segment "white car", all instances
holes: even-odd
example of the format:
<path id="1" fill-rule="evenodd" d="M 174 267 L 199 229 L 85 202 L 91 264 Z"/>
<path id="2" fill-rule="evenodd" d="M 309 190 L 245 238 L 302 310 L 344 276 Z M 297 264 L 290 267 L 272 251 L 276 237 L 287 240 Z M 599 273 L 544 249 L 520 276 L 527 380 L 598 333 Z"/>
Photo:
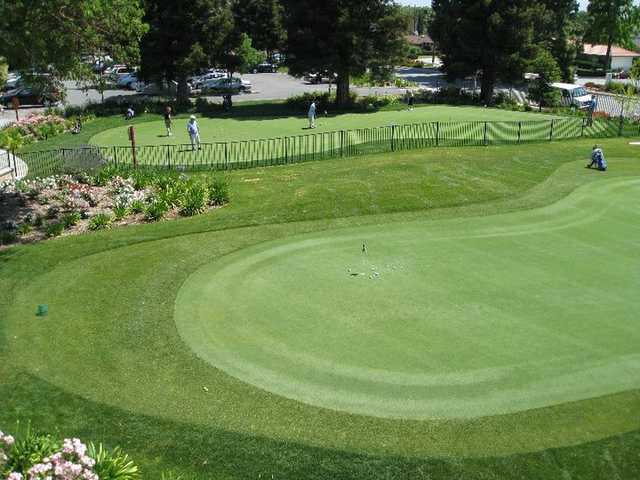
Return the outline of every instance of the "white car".
<path id="1" fill-rule="evenodd" d="M 592 95 L 583 86 L 575 84 L 561 83 L 553 83 L 551 86 L 561 92 L 561 105 L 568 107 L 574 107 L 578 109 L 587 109 L 592 106 L 594 99 Z"/>
<path id="2" fill-rule="evenodd" d="M 252 85 L 249 81 L 236 77 L 224 78 L 208 80 L 202 84 L 201 89 L 202 93 L 219 94 L 229 94 L 250 93 L 252 89 Z"/>

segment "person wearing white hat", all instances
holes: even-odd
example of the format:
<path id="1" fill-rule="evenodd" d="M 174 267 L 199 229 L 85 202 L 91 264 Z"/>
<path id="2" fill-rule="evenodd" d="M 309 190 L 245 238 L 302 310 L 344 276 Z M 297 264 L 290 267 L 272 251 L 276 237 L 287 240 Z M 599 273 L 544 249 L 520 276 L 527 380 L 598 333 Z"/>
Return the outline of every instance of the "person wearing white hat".
<path id="1" fill-rule="evenodd" d="M 190 138 L 193 151 L 196 151 L 196 145 L 199 151 L 201 149 L 200 142 L 199 128 L 196 117 L 192 114 L 187 125 L 187 130 Z"/>

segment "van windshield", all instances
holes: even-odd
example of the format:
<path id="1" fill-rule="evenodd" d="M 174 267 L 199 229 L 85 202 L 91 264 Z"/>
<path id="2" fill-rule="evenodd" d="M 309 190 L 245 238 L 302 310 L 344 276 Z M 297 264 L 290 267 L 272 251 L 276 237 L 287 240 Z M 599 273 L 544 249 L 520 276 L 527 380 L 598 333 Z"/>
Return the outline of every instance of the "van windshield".
<path id="1" fill-rule="evenodd" d="M 579 88 L 577 88 L 574 90 L 572 92 L 573 97 L 578 97 L 587 96 L 588 94 L 588 93 L 585 88 L 581 87 Z"/>

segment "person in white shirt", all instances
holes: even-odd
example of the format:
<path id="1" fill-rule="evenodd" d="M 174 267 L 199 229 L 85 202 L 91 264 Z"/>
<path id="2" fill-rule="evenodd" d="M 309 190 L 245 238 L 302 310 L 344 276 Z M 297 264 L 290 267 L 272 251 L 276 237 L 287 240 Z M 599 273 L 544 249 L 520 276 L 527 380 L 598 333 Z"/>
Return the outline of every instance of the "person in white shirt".
<path id="1" fill-rule="evenodd" d="M 312 129 L 316 128 L 316 111 L 317 109 L 316 104 L 314 99 L 311 104 L 308 112 L 309 124 L 309 128 Z"/>
<path id="2" fill-rule="evenodd" d="M 187 130 L 190 138 L 193 151 L 196 151 L 196 145 L 199 151 L 201 149 L 200 142 L 199 127 L 195 116 L 193 114 L 189 120 L 187 126 Z"/>

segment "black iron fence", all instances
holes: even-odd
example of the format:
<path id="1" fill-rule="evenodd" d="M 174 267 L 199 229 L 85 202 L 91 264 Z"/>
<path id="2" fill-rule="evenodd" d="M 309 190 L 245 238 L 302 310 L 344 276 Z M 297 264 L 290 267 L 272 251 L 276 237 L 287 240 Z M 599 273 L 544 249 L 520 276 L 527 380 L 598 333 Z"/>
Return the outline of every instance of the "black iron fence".
<path id="1" fill-rule="evenodd" d="M 334 158 L 435 147 L 480 146 L 588 138 L 600 138 L 640 135 L 640 124 L 620 119 L 599 119 L 591 121 L 587 118 L 568 117 L 541 121 L 489 122 L 476 121 L 462 122 L 436 122 L 387 126 L 375 128 L 326 132 L 276 138 L 202 144 L 200 149 L 195 150 L 189 145 L 138 146 L 134 149 L 129 146 L 98 147 L 94 146 L 23 153 L 15 164 L 16 176 L 30 178 L 50 175 L 72 170 L 91 170 L 108 163 L 183 170 L 226 170 L 279 165 Z"/>

